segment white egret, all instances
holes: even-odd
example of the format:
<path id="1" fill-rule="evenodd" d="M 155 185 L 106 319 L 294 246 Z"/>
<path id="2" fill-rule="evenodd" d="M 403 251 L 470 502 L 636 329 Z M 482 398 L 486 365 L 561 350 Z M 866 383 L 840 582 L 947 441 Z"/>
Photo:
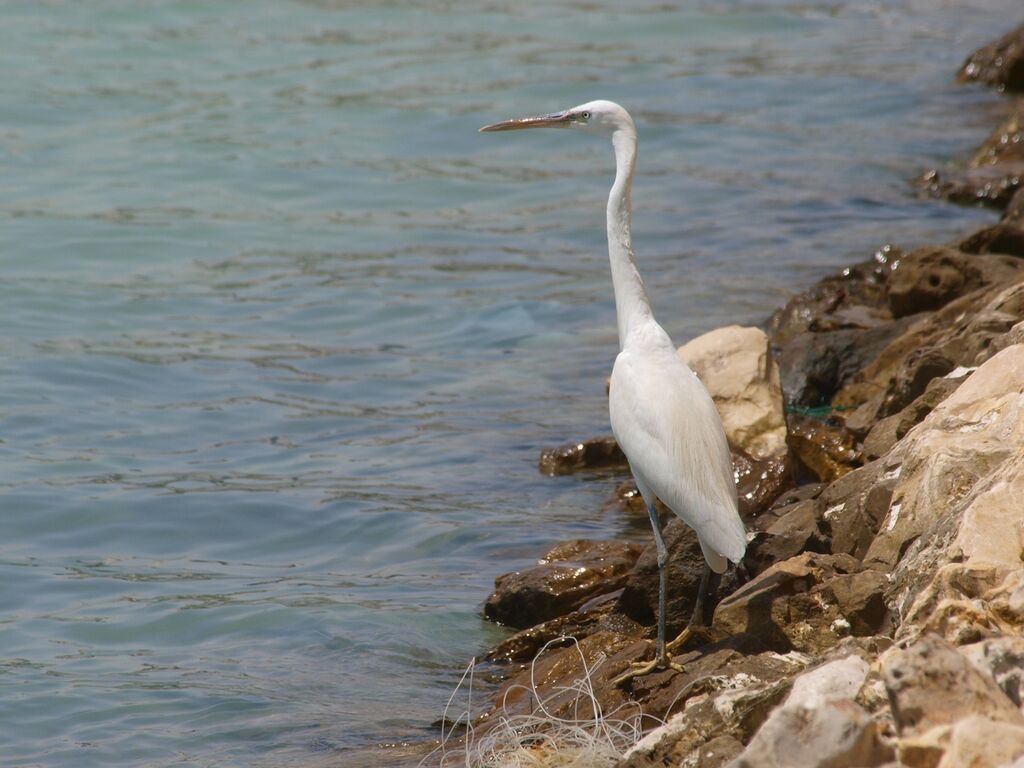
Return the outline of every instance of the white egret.
<path id="1" fill-rule="evenodd" d="M 669 336 L 656 321 L 635 262 L 631 239 L 631 190 L 637 155 L 637 134 L 633 120 L 624 108 L 610 101 L 598 100 L 556 113 L 498 122 L 479 129 L 485 132 L 547 127 L 578 129 L 611 138 L 616 162 L 616 176 L 607 202 L 607 235 L 620 347 L 610 379 L 609 408 L 612 431 L 625 454 L 649 513 L 656 544 L 659 575 L 658 634 L 655 657 L 650 663 L 637 663 L 616 681 L 620 683 L 662 667 L 682 669 L 669 658 L 703 622 L 703 600 L 711 571 L 722 574 L 730 561 L 738 564 L 746 550 L 746 532 L 737 512 L 737 493 L 724 429 L 711 396 L 692 370 L 680 359 Z M 665 641 L 666 562 L 668 555 L 654 503 L 658 498 L 697 533 L 706 562 L 694 613 L 687 628 L 667 647 Z"/>

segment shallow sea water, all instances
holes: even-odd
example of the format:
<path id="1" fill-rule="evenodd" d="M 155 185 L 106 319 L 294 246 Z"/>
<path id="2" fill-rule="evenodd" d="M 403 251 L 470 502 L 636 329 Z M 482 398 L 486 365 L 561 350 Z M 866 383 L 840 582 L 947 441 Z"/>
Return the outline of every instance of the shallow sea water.
<path id="1" fill-rule="evenodd" d="M 561 132 L 479 136 L 483 123 L 609 97 L 631 108 L 642 136 L 634 228 L 638 258 L 660 319 L 678 342 L 725 323 L 756 323 L 810 281 L 892 241 L 905 246 L 946 239 L 994 216 L 915 197 L 907 181 L 926 166 L 963 160 L 990 127 L 998 96 L 951 82 L 965 53 L 1015 24 L 1019 0 L 771 0 L 459 2 L 308 0 L 133 2 L 5 2 L 0 63 L 7 75 L 0 103 L 0 265 L 0 766 L 285 766 L 382 764 L 402 752 L 377 745 L 427 739 L 467 661 L 504 634 L 478 615 L 494 575 L 534 561 L 553 541 L 568 537 L 647 536 L 646 522 L 627 520 L 606 505 L 614 477 L 545 479 L 535 469 L 541 447 L 607 432 L 603 385 L 617 346 L 602 221 L 613 156 L 603 141 Z"/>

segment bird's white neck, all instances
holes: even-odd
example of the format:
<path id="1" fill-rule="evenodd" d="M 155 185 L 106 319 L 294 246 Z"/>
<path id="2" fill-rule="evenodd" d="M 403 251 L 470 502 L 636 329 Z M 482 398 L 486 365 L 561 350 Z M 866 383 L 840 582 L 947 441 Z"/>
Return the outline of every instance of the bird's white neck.
<path id="1" fill-rule="evenodd" d="M 653 316 L 642 280 L 634 260 L 631 238 L 631 190 L 637 154 L 637 137 L 634 131 L 621 128 L 613 134 L 612 140 L 616 161 L 616 177 L 610 192 L 607 207 L 607 232 L 610 262 L 616 307 L 620 349 L 624 346 L 629 333 L 640 324 L 651 320 Z"/>

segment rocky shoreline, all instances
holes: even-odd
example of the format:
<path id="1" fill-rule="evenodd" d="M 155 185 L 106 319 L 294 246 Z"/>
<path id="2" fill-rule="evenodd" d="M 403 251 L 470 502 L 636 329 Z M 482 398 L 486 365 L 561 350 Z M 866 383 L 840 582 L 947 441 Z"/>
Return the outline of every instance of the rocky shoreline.
<path id="1" fill-rule="evenodd" d="M 485 616 L 519 631 L 490 651 L 488 671 L 504 680 L 484 710 L 472 712 L 476 739 L 502 721 L 536 712 L 538 700 L 553 718 L 638 718 L 648 732 L 617 764 L 621 768 L 660 766 L 825 768 L 829 766 L 1024 766 L 1024 300 L 1024 100 L 1016 99 L 1010 116 L 956 177 L 933 171 L 922 177 L 923 188 L 953 201 L 1003 208 L 1002 220 L 951 243 L 904 251 L 893 245 L 796 296 L 760 329 L 732 327 L 711 332 L 679 349 L 715 396 L 733 449 L 743 517 L 751 534 L 743 571 L 725 573 L 708 608 L 712 632 L 677 656 L 685 672 L 668 670 L 635 679 L 622 689 L 611 683 L 631 662 L 651 655 L 658 581 L 654 547 L 611 541 L 563 541 L 532 568 L 499 577 L 484 607 Z M 668 514 L 665 532 L 670 554 L 668 629 L 670 638 L 690 620 L 703 560 L 694 532 Z M 541 472 L 622 471 L 616 504 L 643 508 L 615 441 L 604 437 L 543 452 Z M 971 55 L 958 77 L 1024 94 L 1024 31 L 1022 27 Z M 588 680 L 588 697 L 578 696 L 581 677 Z"/>

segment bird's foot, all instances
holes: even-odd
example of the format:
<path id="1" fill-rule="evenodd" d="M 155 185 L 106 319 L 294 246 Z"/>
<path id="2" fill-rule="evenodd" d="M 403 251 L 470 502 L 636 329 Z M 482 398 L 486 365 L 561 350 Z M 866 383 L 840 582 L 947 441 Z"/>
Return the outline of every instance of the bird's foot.
<path id="1" fill-rule="evenodd" d="M 702 624 L 691 624 L 686 627 L 677 637 L 666 645 L 666 652 L 670 654 L 675 652 L 682 648 L 690 639 L 696 637 L 706 642 L 710 640 L 711 636 L 711 628 Z"/>
<path id="2" fill-rule="evenodd" d="M 672 669 L 679 672 L 684 672 L 683 666 L 671 660 L 670 655 L 666 654 L 662 657 L 656 657 L 652 660 L 648 662 L 635 662 L 630 664 L 630 669 L 614 680 L 613 685 L 621 687 L 626 683 L 637 677 L 649 674 L 660 669 Z"/>

